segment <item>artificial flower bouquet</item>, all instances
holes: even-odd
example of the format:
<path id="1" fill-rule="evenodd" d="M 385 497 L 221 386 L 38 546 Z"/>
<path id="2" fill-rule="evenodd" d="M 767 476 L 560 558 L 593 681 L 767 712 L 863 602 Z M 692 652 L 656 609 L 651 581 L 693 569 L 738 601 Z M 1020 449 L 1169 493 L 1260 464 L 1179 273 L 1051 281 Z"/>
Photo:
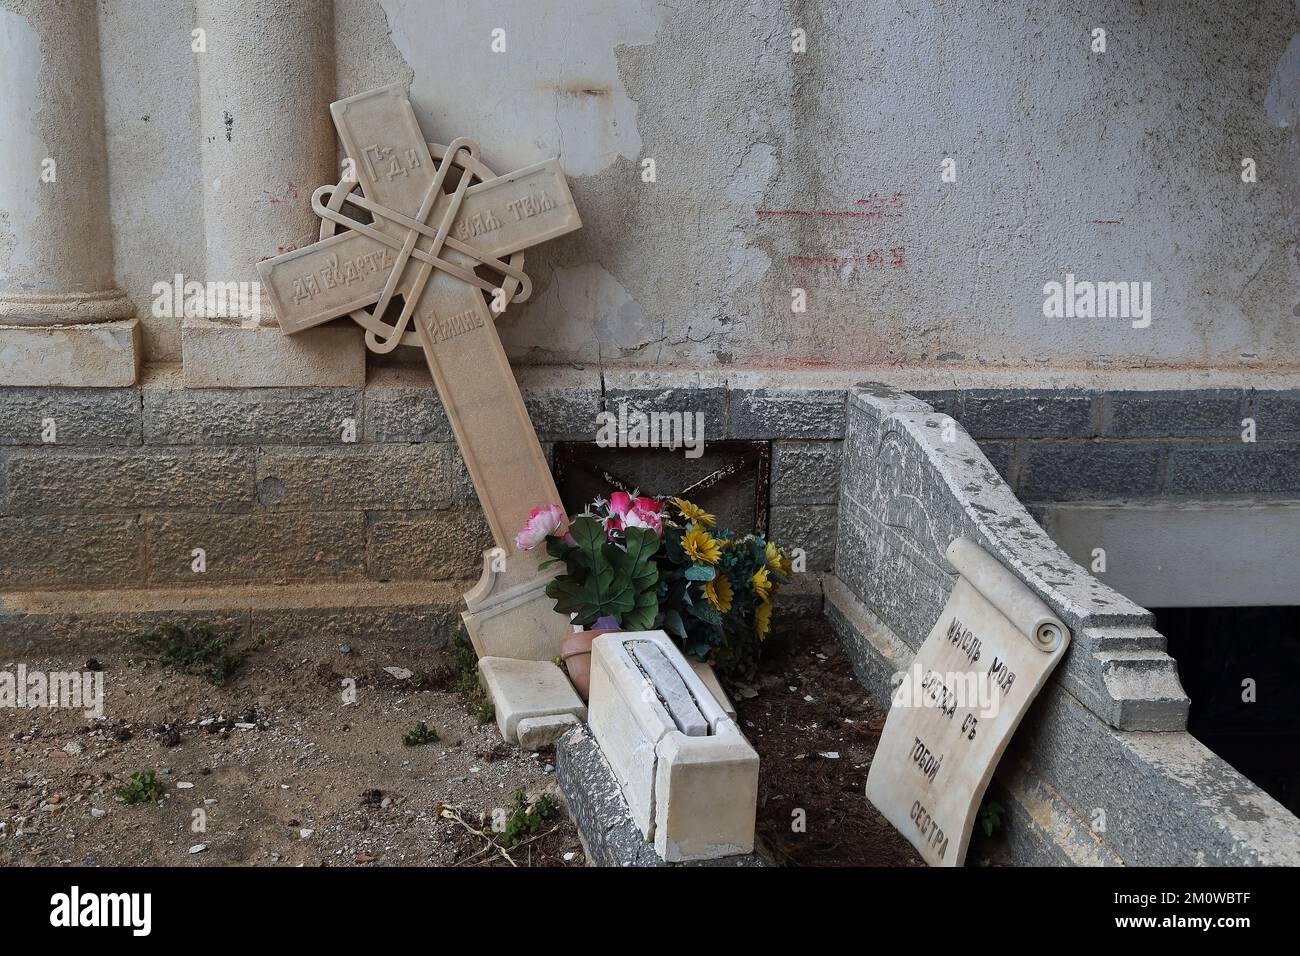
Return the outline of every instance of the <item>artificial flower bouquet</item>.
<path id="1" fill-rule="evenodd" d="M 716 518 L 690 501 L 674 497 L 667 502 L 615 492 L 608 500 L 599 498 L 565 527 L 565 516 L 559 504 L 536 509 L 515 541 L 522 550 L 531 550 L 544 542 L 550 558 L 542 567 L 562 564 L 565 570 L 546 587 L 559 612 L 571 615 L 575 623 L 588 628 L 596 625 L 627 630 L 663 629 L 678 641 L 684 652 L 747 678 L 757 664 L 759 645 L 771 630 L 775 595 L 780 586 L 788 583 L 793 569 L 784 549 L 760 535 L 715 532 Z"/>

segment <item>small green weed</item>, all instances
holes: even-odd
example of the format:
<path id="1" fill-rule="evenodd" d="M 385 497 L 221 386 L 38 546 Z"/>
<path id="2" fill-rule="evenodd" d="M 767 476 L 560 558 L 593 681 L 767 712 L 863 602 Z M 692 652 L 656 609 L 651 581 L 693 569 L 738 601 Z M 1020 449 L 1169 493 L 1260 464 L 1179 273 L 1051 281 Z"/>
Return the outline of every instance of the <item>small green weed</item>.
<path id="1" fill-rule="evenodd" d="M 1005 811 L 1001 804 L 995 801 L 988 801 L 982 805 L 977 815 L 977 824 L 986 837 L 991 837 L 1003 827 Z"/>
<path id="2" fill-rule="evenodd" d="M 129 784 L 117 790 L 117 796 L 127 804 L 134 805 L 145 803 L 157 803 L 163 792 L 163 786 L 156 776 L 155 770 L 134 773 Z"/>
<path id="3" fill-rule="evenodd" d="M 545 794 L 535 801 L 529 804 L 525 788 L 515 790 L 513 812 L 506 822 L 501 839 L 501 845 L 508 849 L 545 832 L 548 826 L 560 813 L 560 802 L 550 794 Z"/>
<path id="4" fill-rule="evenodd" d="M 440 738 L 436 730 L 430 730 L 424 722 L 418 722 L 402 736 L 402 743 L 408 747 L 421 746 L 437 742 Z"/>
<path id="5" fill-rule="evenodd" d="M 453 641 L 454 660 L 457 676 L 455 688 L 466 695 L 470 714 L 481 724 L 491 722 L 495 717 L 494 707 L 481 686 L 478 677 L 478 658 L 466 631 L 460 629 Z"/>
<path id="6" fill-rule="evenodd" d="M 252 652 L 265 644 L 263 639 L 246 648 L 232 648 L 239 636 L 231 633 L 219 633 L 211 625 L 165 624 L 159 627 L 133 635 L 129 641 L 139 649 L 141 655 L 127 660 L 130 667 L 157 664 L 172 667 L 184 673 L 202 676 L 217 687 L 223 685 L 236 675 Z"/>

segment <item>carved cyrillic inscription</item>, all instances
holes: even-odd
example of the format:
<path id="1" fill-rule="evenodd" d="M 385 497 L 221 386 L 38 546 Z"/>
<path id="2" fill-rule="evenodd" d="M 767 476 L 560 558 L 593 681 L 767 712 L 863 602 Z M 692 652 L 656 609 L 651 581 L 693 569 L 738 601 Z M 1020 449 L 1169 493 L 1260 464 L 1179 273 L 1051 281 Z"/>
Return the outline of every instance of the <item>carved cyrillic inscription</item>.
<path id="1" fill-rule="evenodd" d="M 354 283 L 376 273 L 386 273 L 396 262 L 389 248 L 381 248 L 341 261 L 337 255 L 330 255 L 326 265 L 317 272 L 309 272 L 292 280 L 292 301 L 296 304 L 310 300 L 324 289 L 332 289 Z"/>
<path id="2" fill-rule="evenodd" d="M 461 218 L 456 221 L 454 232 L 456 238 L 463 241 L 486 233 L 499 228 L 501 224 L 499 219 L 489 209 L 482 212 Z"/>
<path id="3" fill-rule="evenodd" d="M 945 859 L 949 843 L 949 839 L 924 805 L 919 801 L 914 801 L 909 816 L 915 827 L 920 840 L 930 848 L 941 862 Z"/>
<path id="4" fill-rule="evenodd" d="M 555 208 L 555 203 L 544 190 L 536 194 L 529 194 L 506 203 L 506 209 L 513 214 L 515 221 L 520 221 L 540 214 Z"/>
<path id="5" fill-rule="evenodd" d="M 400 153 L 393 147 L 374 144 L 363 148 L 363 156 L 372 179 L 382 176 L 389 181 L 395 178 L 407 176 L 412 169 L 418 168 L 422 165 L 418 150 L 414 148 L 405 149 Z"/>
<path id="6" fill-rule="evenodd" d="M 933 782 L 942 764 L 943 754 L 935 754 L 920 737 L 914 737 L 914 745 L 909 755 L 913 763 L 927 779 Z"/>
<path id="7" fill-rule="evenodd" d="M 485 324 L 481 314 L 478 310 L 467 310 L 438 321 L 429 326 L 430 340 L 434 343 L 441 342 L 481 327 Z"/>

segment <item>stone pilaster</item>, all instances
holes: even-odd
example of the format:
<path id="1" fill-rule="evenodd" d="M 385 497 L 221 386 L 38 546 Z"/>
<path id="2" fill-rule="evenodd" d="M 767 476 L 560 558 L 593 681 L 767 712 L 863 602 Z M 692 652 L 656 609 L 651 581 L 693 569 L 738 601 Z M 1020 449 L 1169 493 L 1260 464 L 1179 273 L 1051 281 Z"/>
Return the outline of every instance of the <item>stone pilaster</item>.
<path id="1" fill-rule="evenodd" d="M 202 48 L 198 53 L 206 276 L 206 283 L 248 283 L 259 315 L 211 312 L 183 320 L 182 341 L 185 383 L 192 387 L 245 387 L 275 385 L 364 385 L 365 356 L 362 332 L 345 336 L 340 328 L 314 329 L 289 338 L 279 333 L 270 304 L 259 294 L 256 261 L 318 239 L 319 221 L 311 210 L 311 193 L 322 183 L 339 181 L 335 141 L 327 107 L 334 98 L 333 5 L 331 0 L 198 0 L 196 10 Z M 231 356 L 257 356 L 255 363 L 226 360 Z"/>
<path id="2" fill-rule="evenodd" d="M 121 386 L 136 382 L 141 340 L 133 306 L 114 279 L 97 19 L 94 6 L 71 0 L 0 0 L 0 231 L 0 385 Z"/>

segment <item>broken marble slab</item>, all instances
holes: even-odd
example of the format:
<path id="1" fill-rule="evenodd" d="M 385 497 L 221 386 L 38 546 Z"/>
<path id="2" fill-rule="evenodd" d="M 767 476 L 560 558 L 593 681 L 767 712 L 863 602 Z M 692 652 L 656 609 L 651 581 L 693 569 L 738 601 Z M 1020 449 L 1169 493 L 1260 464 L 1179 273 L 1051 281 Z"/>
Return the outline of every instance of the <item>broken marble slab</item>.
<path id="1" fill-rule="evenodd" d="M 492 701 L 499 730 L 506 742 L 519 743 L 519 723 L 525 719 L 551 717 L 567 714 L 579 720 L 586 720 L 587 710 L 562 669 L 551 662 L 499 657 L 484 657 L 479 660 L 479 681 Z M 534 723 L 527 729 L 536 732 Z"/>
<path id="2" fill-rule="evenodd" d="M 535 751 L 554 743 L 565 733 L 581 724 L 578 718 L 570 713 L 521 718 L 516 725 L 516 732 L 519 745 L 526 750 Z"/>
<path id="3" fill-rule="evenodd" d="M 659 646 L 652 642 L 640 641 L 626 645 L 649 679 L 679 730 L 688 736 L 695 737 L 707 735 L 710 729 L 708 724 L 681 676 Z"/>

